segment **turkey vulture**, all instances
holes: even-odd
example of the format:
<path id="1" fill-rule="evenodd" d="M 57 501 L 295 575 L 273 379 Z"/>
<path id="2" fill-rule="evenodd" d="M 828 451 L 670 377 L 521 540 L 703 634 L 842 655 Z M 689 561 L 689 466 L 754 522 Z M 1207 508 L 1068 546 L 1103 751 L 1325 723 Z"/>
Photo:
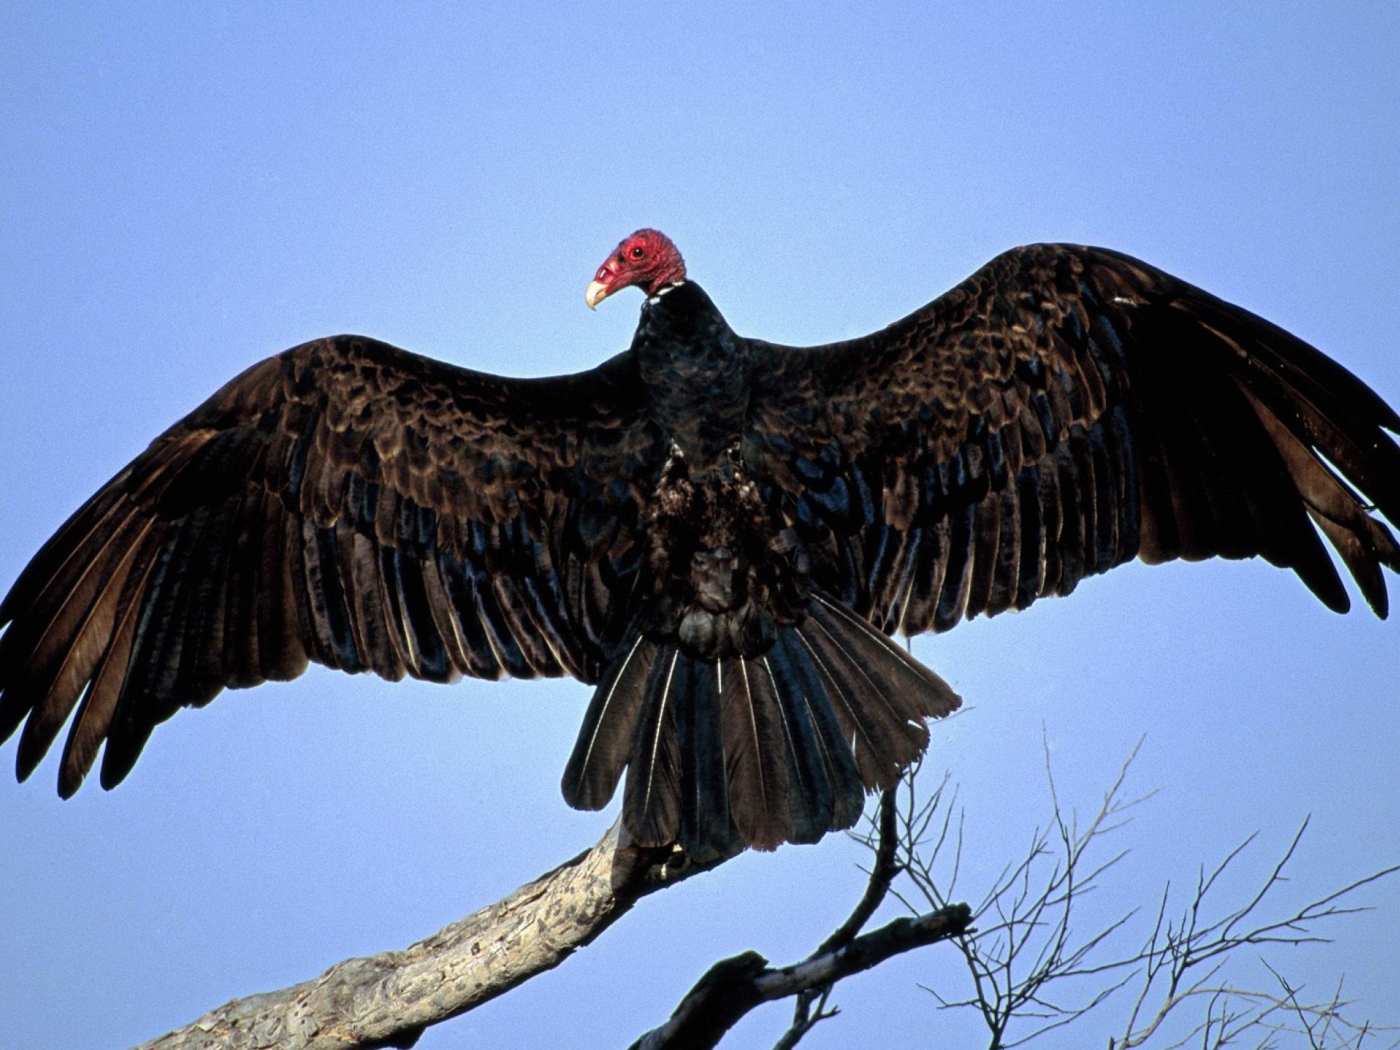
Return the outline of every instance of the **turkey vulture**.
<path id="1" fill-rule="evenodd" d="M 889 787 L 928 744 L 927 720 L 955 710 L 958 696 L 890 639 L 1026 606 L 1127 560 L 1259 556 L 1295 572 L 1329 608 L 1345 612 L 1350 600 L 1320 535 L 1335 549 L 1376 614 L 1387 615 L 1383 566 L 1400 570 L 1400 550 L 1384 522 L 1400 523 L 1399 417 L 1367 386 L 1315 349 L 1259 317 L 1116 251 L 1036 244 L 1006 252 L 928 306 L 868 337 L 803 350 L 742 337 L 731 329 L 663 234 L 643 229 L 620 243 L 587 289 L 588 306 L 632 284 L 647 295 L 632 348 L 586 373 L 514 380 L 456 368 L 360 336 L 337 336 L 301 345 L 253 366 L 168 430 L 75 513 L 24 570 L 0 608 L 0 741 L 22 726 L 17 775 L 30 775 L 72 714 L 57 783 L 65 798 L 78 789 L 103 743 L 102 786 L 122 781 L 158 722 L 223 690 L 296 677 L 310 661 L 391 679 L 571 675 L 596 687 L 562 785 L 571 806 L 603 807 L 627 768 L 624 821 L 633 841 L 707 855 L 814 840 L 857 821 L 866 791 Z"/>

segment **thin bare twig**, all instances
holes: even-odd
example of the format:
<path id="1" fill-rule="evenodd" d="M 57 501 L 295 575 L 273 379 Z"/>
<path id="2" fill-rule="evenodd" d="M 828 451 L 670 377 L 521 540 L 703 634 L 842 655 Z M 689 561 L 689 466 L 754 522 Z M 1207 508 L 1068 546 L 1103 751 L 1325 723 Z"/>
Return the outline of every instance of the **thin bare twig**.
<path id="1" fill-rule="evenodd" d="M 1139 913 L 1136 909 L 1080 934 L 1076 907 L 1126 855 L 1126 850 L 1103 853 L 1104 837 L 1122 828 L 1141 799 L 1127 796 L 1124 785 L 1137 748 L 1122 766 L 1092 819 L 1083 827 L 1063 806 L 1046 756 L 1052 813 L 1049 822 L 1036 830 L 1023 857 L 1001 869 L 976 909 L 977 928 L 953 939 L 963 956 L 972 985 L 966 996 L 948 997 L 930 988 L 941 1008 L 971 1008 L 979 1012 L 987 1029 L 989 1050 L 1007 1050 L 1079 1021 L 1131 984 L 1137 983 L 1120 1036 L 1109 1041 L 1110 1050 L 1243 1047 L 1252 1039 L 1259 1050 L 1275 1050 L 1285 1037 L 1313 1050 L 1358 1050 L 1364 1040 L 1392 1030 L 1350 1020 L 1339 987 L 1329 999 L 1311 1001 L 1262 959 L 1279 990 L 1249 989 L 1227 978 L 1226 968 L 1244 949 L 1320 942 L 1319 922 L 1366 910 L 1349 903 L 1357 891 L 1400 870 L 1391 866 L 1276 917 L 1261 914 L 1280 895 L 1308 824 L 1305 820 L 1266 875 L 1241 904 L 1221 909 L 1216 904 L 1227 874 L 1235 870 L 1258 836 L 1250 835 L 1212 868 L 1201 867 L 1187 906 L 1174 918 L 1170 883 L 1153 909 L 1147 937 L 1138 950 L 1115 953 L 1112 948 Z M 889 893 L 904 902 L 917 897 L 934 904 L 947 900 L 948 886 L 960 872 L 963 816 L 942 805 L 947 779 L 922 803 L 911 780 L 904 798 L 899 860 L 913 892 L 894 885 Z M 1204 1016 L 1193 1024 L 1182 1013 L 1186 1003 L 1202 1004 Z"/>
<path id="2" fill-rule="evenodd" d="M 834 951 L 850 943 L 859 933 L 885 900 L 894 879 L 903 869 L 898 857 L 899 838 L 897 797 L 894 790 L 883 792 L 874 823 L 876 830 L 867 835 L 853 834 L 855 838 L 871 848 L 874 856 L 865 891 L 849 917 L 820 945 L 811 958 Z M 804 990 L 796 996 L 793 1021 L 776 1044 L 774 1050 L 790 1050 L 820 1022 L 836 1015 L 840 1011 L 827 1005 L 834 987 L 829 984 Z"/>

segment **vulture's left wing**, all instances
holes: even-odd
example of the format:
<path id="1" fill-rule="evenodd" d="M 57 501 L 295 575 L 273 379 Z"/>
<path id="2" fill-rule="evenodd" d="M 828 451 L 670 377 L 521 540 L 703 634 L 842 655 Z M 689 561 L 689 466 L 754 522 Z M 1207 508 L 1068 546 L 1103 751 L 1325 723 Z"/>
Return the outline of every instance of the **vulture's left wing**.
<path id="1" fill-rule="evenodd" d="M 27 719 L 16 759 L 21 778 L 33 770 L 77 705 L 60 769 L 59 790 L 66 796 L 77 789 L 105 739 L 102 782 L 110 787 L 126 776 L 154 726 L 185 705 L 204 705 L 222 689 L 296 677 L 311 660 L 340 669 L 428 679 L 571 674 L 591 682 L 626 625 L 627 604 L 640 557 L 639 503 L 649 492 L 666 449 L 645 415 L 636 367 L 626 353 L 587 373 L 544 379 L 507 379 L 456 368 L 361 337 L 337 337 L 300 346 L 250 368 L 160 437 L 84 505 L 39 552 L 0 606 L 0 741 Z"/>
<path id="2" fill-rule="evenodd" d="M 1260 555 L 1295 571 L 1329 608 L 1346 610 L 1349 599 L 1318 532 L 1334 546 L 1373 609 L 1384 617 L 1388 600 L 1381 565 L 1400 570 L 1400 552 L 1389 529 L 1370 510 L 1400 523 L 1400 451 L 1392 438 L 1400 419 L 1370 388 L 1315 349 L 1269 322 L 1127 256 L 1102 249 L 1035 244 L 1008 252 L 920 311 L 867 338 L 805 350 L 756 343 L 754 411 L 744 453 L 774 505 L 804 542 L 816 581 L 888 631 L 944 630 L 966 616 L 1025 607 L 1043 595 L 1069 593 L 1081 579 L 1138 556 L 1148 561 Z"/>

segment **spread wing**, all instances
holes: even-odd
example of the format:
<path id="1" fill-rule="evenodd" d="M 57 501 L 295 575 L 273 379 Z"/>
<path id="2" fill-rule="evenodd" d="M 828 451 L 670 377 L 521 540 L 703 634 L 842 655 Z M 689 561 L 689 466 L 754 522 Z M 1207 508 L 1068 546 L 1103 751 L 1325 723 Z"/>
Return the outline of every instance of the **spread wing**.
<path id="1" fill-rule="evenodd" d="M 665 447 L 643 414 L 641 384 L 628 354 L 579 375 L 529 380 L 506 379 L 455 368 L 368 339 L 341 336 L 299 346 L 246 371 L 159 438 L 85 504 L 39 552 L 0 607 L 0 741 L 27 719 L 16 759 L 21 778 L 32 772 L 76 706 L 58 783 L 65 797 L 77 789 L 106 739 L 101 782 L 110 788 L 128 773 L 154 726 L 185 705 L 204 705 L 222 689 L 296 677 L 311 660 L 343 670 L 430 679 L 571 674 L 592 682 L 626 624 L 627 601 L 639 560 L 639 500 L 649 493 Z"/>
<path id="2" fill-rule="evenodd" d="M 966 616 L 1025 607 L 1044 595 L 1069 593 L 1080 580 L 1137 556 L 1147 561 L 1258 556 L 1293 570 L 1331 609 L 1346 611 L 1349 599 L 1319 533 L 1335 548 L 1378 616 L 1388 611 L 1381 565 L 1400 570 L 1400 552 L 1389 529 L 1369 511 L 1400 523 L 1400 450 L 1386 431 L 1400 431 L 1400 419 L 1376 394 L 1335 362 L 1275 325 L 1127 256 L 1093 247 L 1034 245 L 1007 252 L 922 310 L 867 338 L 805 350 L 756 343 L 756 412 L 744 455 L 765 479 L 766 495 L 805 543 L 816 579 L 887 631 L 945 630 Z"/>

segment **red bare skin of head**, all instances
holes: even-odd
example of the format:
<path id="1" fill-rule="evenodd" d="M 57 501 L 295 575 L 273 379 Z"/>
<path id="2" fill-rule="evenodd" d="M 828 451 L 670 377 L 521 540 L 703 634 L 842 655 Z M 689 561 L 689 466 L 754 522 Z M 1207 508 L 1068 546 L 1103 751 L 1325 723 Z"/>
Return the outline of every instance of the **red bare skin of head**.
<path id="1" fill-rule="evenodd" d="M 684 281 L 686 276 L 683 259 L 671 240 L 660 232 L 652 229 L 642 229 L 625 238 L 599 269 L 586 293 L 586 304 L 592 309 L 606 297 L 623 288 L 633 285 L 640 286 L 649 297 L 666 287 Z"/>

